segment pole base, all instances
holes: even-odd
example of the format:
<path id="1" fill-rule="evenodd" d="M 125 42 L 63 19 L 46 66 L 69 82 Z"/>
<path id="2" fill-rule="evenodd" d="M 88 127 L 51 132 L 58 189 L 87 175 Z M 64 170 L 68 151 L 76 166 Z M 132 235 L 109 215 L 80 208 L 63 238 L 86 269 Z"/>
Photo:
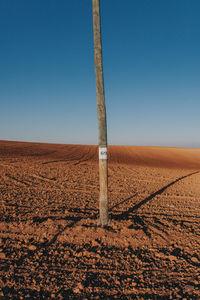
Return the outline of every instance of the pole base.
<path id="1" fill-rule="evenodd" d="M 111 222 L 111 218 L 109 217 L 107 221 L 108 222 L 101 222 L 100 216 L 97 220 L 97 226 L 100 227 L 104 227 L 108 226 Z"/>

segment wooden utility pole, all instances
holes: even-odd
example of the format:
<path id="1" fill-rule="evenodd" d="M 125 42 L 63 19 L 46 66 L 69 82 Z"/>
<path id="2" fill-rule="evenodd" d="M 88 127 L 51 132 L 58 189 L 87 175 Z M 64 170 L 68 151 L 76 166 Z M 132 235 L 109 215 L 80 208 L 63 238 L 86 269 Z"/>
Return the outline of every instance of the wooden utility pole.
<path id="1" fill-rule="evenodd" d="M 100 11 L 100 7 L 99 0 L 92 0 L 93 14 L 93 24 L 94 46 L 94 55 L 95 67 L 96 89 L 97 103 L 98 121 L 99 143 L 99 172 L 100 190 L 99 199 L 100 221 L 100 225 L 104 226 L 108 224 L 109 219 L 108 210 L 108 175 L 107 152 L 107 132 L 106 113 L 105 102 L 104 87 L 103 72 L 102 55 L 101 34 Z"/>

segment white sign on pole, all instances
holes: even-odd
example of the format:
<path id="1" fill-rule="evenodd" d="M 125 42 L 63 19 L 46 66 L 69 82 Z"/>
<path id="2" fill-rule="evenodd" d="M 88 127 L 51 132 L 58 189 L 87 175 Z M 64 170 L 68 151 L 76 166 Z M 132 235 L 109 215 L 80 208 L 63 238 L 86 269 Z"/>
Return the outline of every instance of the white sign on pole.
<path id="1" fill-rule="evenodd" d="M 99 159 L 107 159 L 107 147 L 99 147 Z"/>

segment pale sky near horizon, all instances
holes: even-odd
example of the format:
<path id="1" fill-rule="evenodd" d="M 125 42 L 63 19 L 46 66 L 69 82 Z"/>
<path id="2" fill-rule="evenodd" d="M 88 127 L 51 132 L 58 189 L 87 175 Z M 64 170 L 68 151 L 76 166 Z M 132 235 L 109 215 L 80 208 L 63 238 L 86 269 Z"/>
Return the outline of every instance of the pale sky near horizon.
<path id="1" fill-rule="evenodd" d="M 102 39 L 104 75 L 108 128 L 108 144 L 200 147 L 199 131 L 200 125 L 200 0 L 101 0 Z M 32 141 L 61 143 L 98 144 L 98 135 L 93 47 L 92 12 L 92 0 L 36 0 L 32 1 L 22 0 L 1 0 L 0 5 L 0 112 L 0 140 Z"/>

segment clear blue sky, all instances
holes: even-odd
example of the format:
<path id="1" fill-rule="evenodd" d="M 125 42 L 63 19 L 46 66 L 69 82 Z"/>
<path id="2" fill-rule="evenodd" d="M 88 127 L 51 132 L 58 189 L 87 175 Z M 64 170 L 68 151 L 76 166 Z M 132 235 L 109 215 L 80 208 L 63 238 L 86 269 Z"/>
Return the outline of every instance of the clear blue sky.
<path id="1" fill-rule="evenodd" d="M 101 0 L 102 36 L 105 90 L 108 126 L 108 144 L 142 145 L 200 146 L 200 4 L 200 0 Z M 0 139 L 63 143 L 98 144 L 96 101 L 96 92 L 94 72 L 92 18 L 92 0 L 0 0 Z"/>

